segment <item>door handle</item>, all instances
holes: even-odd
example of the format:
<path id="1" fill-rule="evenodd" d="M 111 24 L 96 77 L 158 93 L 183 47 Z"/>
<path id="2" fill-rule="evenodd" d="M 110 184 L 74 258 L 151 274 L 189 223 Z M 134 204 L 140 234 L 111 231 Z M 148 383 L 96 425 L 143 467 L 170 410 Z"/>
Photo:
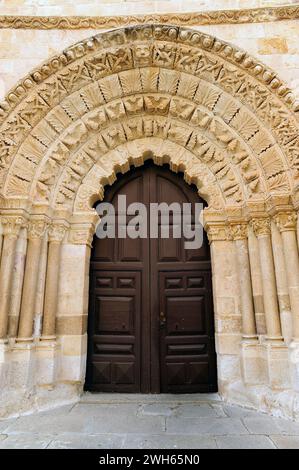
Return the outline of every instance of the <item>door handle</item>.
<path id="1" fill-rule="evenodd" d="M 166 317 L 164 313 L 164 312 L 161 311 L 159 316 L 160 324 L 160 328 L 164 328 L 166 325 Z"/>

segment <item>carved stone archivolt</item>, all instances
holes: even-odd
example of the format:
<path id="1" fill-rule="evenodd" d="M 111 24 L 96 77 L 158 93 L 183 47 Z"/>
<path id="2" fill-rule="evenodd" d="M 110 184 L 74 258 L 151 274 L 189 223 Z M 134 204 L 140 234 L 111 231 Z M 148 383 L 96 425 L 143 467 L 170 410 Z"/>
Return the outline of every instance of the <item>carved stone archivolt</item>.
<path id="1" fill-rule="evenodd" d="M 299 178 L 298 121 L 298 110 L 289 90 L 272 71 L 234 46 L 199 32 L 173 26 L 143 25 L 100 34 L 73 46 L 35 70 L 11 91 L 1 106 L 0 149 L 0 183 L 2 196 L 6 199 L 21 199 L 49 205 L 55 209 L 68 207 L 70 211 L 91 210 L 90 201 L 102 194 L 104 185 L 114 182 L 116 173 L 127 171 L 130 164 L 138 165 L 148 158 L 154 158 L 159 163 L 168 162 L 175 171 L 184 171 L 186 181 L 196 183 L 202 196 L 208 199 L 211 207 L 244 206 L 250 200 L 264 200 L 270 195 L 291 194 Z"/>

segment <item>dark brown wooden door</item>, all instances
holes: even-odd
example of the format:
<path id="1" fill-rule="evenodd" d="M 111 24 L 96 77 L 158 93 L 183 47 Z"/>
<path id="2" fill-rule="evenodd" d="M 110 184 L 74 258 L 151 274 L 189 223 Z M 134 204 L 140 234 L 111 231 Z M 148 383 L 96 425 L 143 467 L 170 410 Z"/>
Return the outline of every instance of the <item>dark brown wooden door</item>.
<path id="1" fill-rule="evenodd" d="M 162 392 L 208 392 L 217 390 L 210 255 L 209 245 L 205 233 L 202 247 L 194 250 L 184 248 L 184 238 L 120 238 L 116 232 L 116 238 L 102 240 L 94 237 L 90 273 L 90 290 L 88 355 L 86 381 L 86 389 L 102 391 L 157 393 Z M 174 174 L 167 166 L 159 167 L 148 161 L 144 166 L 119 177 L 116 183 L 105 191 L 105 202 L 111 202 L 117 210 L 117 196 L 126 195 L 127 206 L 133 202 L 142 202 L 147 206 L 151 203 L 190 203 L 201 202 L 195 187 L 186 184 L 181 175 Z M 170 234 L 176 225 L 176 215 L 172 214 Z M 131 217 L 125 215 L 123 224 L 127 225 Z M 159 217 L 160 230 L 164 221 Z M 192 226 L 196 222 L 192 213 Z"/>

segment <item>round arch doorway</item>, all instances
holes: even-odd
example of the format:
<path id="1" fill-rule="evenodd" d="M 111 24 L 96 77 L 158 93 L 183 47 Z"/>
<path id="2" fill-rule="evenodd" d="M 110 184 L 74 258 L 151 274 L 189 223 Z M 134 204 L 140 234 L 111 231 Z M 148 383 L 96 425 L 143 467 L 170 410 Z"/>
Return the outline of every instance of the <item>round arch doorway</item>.
<path id="1" fill-rule="evenodd" d="M 186 249 L 183 237 L 177 238 L 173 236 L 176 224 L 175 211 L 170 217 L 170 238 L 161 238 L 161 225 L 164 221 L 159 217 L 159 238 L 121 238 L 117 232 L 115 238 L 100 239 L 94 236 L 90 267 L 90 284 L 87 369 L 85 389 L 95 391 L 118 392 L 166 393 L 212 392 L 217 391 L 216 356 L 215 350 L 210 251 L 207 238 L 204 232 L 202 247 L 195 249 Z M 126 227 L 133 216 L 125 215 L 128 205 L 135 202 L 141 202 L 148 207 L 150 203 L 182 204 L 191 202 L 191 228 L 195 229 L 194 203 L 206 204 L 199 198 L 196 186 L 189 186 L 180 174 L 174 174 L 167 165 L 159 166 L 148 160 L 142 168 L 135 168 L 120 177 L 105 193 L 104 202 L 113 203 L 116 216 L 124 216 L 123 222 Z M 122 214 L 117 203 L 119 195 L 126 196 L 126 211 Z"/>

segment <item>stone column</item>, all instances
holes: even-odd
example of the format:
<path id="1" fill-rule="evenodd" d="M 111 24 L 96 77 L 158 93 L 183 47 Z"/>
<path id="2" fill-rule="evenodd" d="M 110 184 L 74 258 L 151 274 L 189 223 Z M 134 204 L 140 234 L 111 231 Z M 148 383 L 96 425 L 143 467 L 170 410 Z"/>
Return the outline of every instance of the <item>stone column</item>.
<path id="1" fill-rule="evenodd" d="M 275 273 L 272 249 L 271 240 L 271 223 L 269 218 L 265 217 L 252 219 L 252 225 L 255 233 L 258 239 L 259 247 L 259 253 L 262 276 L 263 296 L 267 333 L 267 339 L 272 340 L 282 340 L 277 295 Z"/>
<path id="2" fill-rule="evenodd" d="M 250 264 L 251 273 L 251 277 L 253 296 L 255 315 L 257 334 L 265 334 L 266 332 L 265 318 L 263 298 L 262 281 L 262 277 L 259 254 L 259 250 L 258 241 L 253 231 L 252 226 L 248 225 L 248 244 Z"/>
<path id="3" fill-rule="evenodd" d="M 0 223 L 0 262 L 1 260 L 2 247 L 3 239 L 3 234 L 1 222 Z"/>
<path id="4" fill-rule="evenodd" d="M 247 223 L 243 224 L 235 224 L 231 225 L 231 232 L 236 248 L 238 264 L 238 271 L 239 277 L 241 302 L 242 322 L 242 335 L 244 339 L 257 339 L 255 317 L 253 301 L 253 297 L 251 280 L 250 267 L 248 248 L 248 238 Z"/>
<path id="5" fill-rule="evenodd" d="M 58 288 L 60 268 L 60 262 L 61 244 L 65 234 L 66 229 L 66 225 L 62 223 L 55 223 L 49 227 L 49 234 L 48 257 L 47 263 L 46 284 L 45 291 L 44 310 L 42 332 L 41 340 L 55 340 L 55 326 L 57 310 L 58 294 Z"/>
<path id="6" fill-rule="evenodd" d="M 238 281 L 238 270 L 235 253 L 235 246 L 231 234 L 228 222 L 223 220 L 223 216 L 207 212 L 204 216 L 205 224 L 205 228 L 207 232 L 211 249 L 212 274 L 215 324 L 215 335 L 217 358 L 218 383 L 220 392 L 225 393 L 228 384 L 241 381 L 240 345 L 242 340 L 241 330 L 242 328 L 242 320 L 239 306 L 240 292 Z"/>
<path id="7" fill-rule="evenodd" d="M 293 331 L 292 334 L 294 341 L 299 342 L 299 262 L 296 232 L 296 226 L 297 216 L 295 212 L 291 211 L 278 213 L 275 217 L 275 220 L 281 233 L 283 244 L 283 249 L 285 260 L 288 283 L 288 287 L 290 299 L 292 314 Z"/>
<path id="8" fill-rule="evenodd" d="M 2 217 L 3 237 L 3 242 L 1 258 L 0 271 L 0 339 L 5 339 L 7 334 L 9 306 L 11 293 L 12 280 L 12 276 L 14 261 L 16 244 L 18 235 L 20 228 L 24 222 L 24 218 L 17 216 Z"/>
<path id="9" fill-rule="evenodd" d="M 24 279 L 22 296 L 20 317 L 17 342 L 30 342 L 33 338 L 33 324 L 36 295 L 40 258 L 42 240 L 44 236 L 46 227 L 46 222 L 44 218 L 35 216 L 30 220 L 28 228 L 28 243 Z"/>
<path id="10" fill-rule="evenodd" d="M 36 297 L 35 308 L 34 331 L 34 337 L 39 338 L 41 334 L 42 324 L 42 319 L 44 307 L 45 286 L 46 280 L 47 259 L 48 255 L 48 234 L 46 233 L 44 238 L 42 242 L 39 271 L 38 276 Z"/>
<path id="11" fill-rule="evenodd" d="M 264 302 L 266 326 L 267 331 L 266 338 L 267 341 L 262 345 L 264 352 L 264 359 L 267 366 L 267 370 L 268 382 L 271 388 L 277 390 L 282 390 L 290 387 L 290 375 L 288 355 L 288 349 L 282 339 L 280 319 L 278 304 L 274 262 L 273 258 L 271 236 L 271 220 L 266 216 L 252 218 L 252 225 L 259 242 L 259 252 L 262 275 L 263 296 Z"/>
<path id="12" fill-rule="evenodd" d="M 16 337 L 18 328 L 18 322 L 20 311 L 21 299 L 23 283 L 24 275 L 25 263 L 27 247 L 27 232 L 26 228 L 22 228 L 16 245 L 16 253 L 14 261 L 13 274 L 10 304 L 9 313 L 8 336 L 14 338 Z"/>
<path id="13" fill-rule="evenodd" d="M 273 220 L 271 224 L 271 229 L 272 247 L 274 259 L 275 270 L 277 289 L 278 299 L 280 314 L 281 324 L 283 337 L 288 345 L 292 337 L 292 315 L 289 296 L 288 283 L 285 262 L 282 237 L 280 232 L 275 222 Z"/>

